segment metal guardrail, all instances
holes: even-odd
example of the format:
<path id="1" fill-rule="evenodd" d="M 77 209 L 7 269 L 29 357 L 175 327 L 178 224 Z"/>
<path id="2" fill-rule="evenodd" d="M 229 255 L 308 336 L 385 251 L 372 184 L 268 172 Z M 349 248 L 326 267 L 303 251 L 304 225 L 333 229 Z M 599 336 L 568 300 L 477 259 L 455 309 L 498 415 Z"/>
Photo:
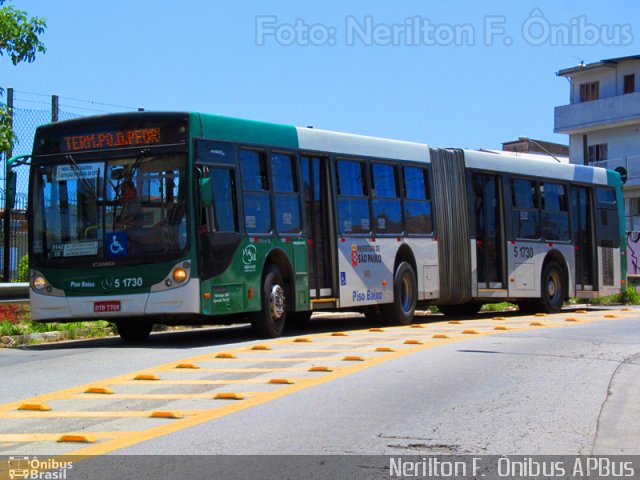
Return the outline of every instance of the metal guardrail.
<path id="1" fill-rule="evenodd" d="M 23 283 L 0 283 L 0 301 L 23 300 L 28 300 L 29 292 L 29 285 L 28 281 Z"/>

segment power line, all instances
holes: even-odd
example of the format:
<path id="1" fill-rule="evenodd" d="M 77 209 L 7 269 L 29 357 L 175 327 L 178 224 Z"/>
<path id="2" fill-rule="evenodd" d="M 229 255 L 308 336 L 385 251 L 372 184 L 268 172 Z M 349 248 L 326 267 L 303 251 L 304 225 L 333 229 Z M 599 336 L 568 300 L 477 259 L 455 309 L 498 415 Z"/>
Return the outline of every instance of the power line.
<path id="1" fill-rule="evenodd" d="M 137 110 L 137 107 L 128 106 L 95 101 L 75 98 L 74 97 L 58 96 L 58 98 L 74 102 L 84 103 L 94 105 L 99 105 L 103 106 L 119 108 L 133 110 Z M 14 90 L 15 93 L 19 93 L 29 95 L 44 97 L 50 97 L 51 95 L 34 92 L 30 92 L 18 90 Z M 80 107 L 73 107 L 76 108 L 82 108 Z"/>

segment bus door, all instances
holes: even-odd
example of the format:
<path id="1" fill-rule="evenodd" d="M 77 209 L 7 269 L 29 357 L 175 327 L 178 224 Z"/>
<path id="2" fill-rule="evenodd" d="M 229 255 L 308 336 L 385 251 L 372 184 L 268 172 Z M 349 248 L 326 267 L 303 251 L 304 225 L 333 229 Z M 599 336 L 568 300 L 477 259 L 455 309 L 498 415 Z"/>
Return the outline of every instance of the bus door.
<path id="1" fill-rule="evenodd" d="M 587 187 L 573 187 L 572 192 L 571 199 L 573 211 L 573 225 L 576 254 L 575 258 L 576 286 L 576 291 L 590 291 L 594 290 L 594 266 L 596 265 L 594 247 L 593 216 L 591 203 L 590 192 Z"/>
<path id="2" fill-rule="evenodd" d="M 502 206 L 500 187 L 500 177 L 492 175 L 473 173 L 472 178 L 474 195 L 476 238 L 477 280 L 479 289 L 506 289 L 503 255 L 505 248 L 504 242 Z"/>
<path id="3" fill-rule="evenodd" d="M 307 253 L 310 293 L 310 299 L 331 298 L 336 297 L 334 290 L 334 256 L 331 254 L 332 250 L 331 239 L 335 238 L 331 231 L 330 190 L 329 159 L 324 157 L 300 156 L 302 175 L 308 243 Z"/>

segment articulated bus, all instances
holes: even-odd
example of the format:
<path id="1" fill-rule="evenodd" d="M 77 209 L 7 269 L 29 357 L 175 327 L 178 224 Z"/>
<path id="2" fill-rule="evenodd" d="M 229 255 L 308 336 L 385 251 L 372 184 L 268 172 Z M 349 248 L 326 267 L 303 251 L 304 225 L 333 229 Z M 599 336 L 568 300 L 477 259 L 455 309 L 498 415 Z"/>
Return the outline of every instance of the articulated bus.
<path id="1" fill-rule="evenodd" d="M 314 311 L 345 309 L 363 312 L 369 318 L 394 324 L 410 324 L 417 306 L 438 305 L 445 314 L 476 313 L 482 303 L 510 301 L 529 311 L 558 312 L 569 297 L 588 298 L 613 294 L 624 288 L 625 273 L 621 182 L 618 174 L 604 169 L 466 150 L 431 148 L 427 145 L 195 113 L 134 112 L 77 119 L 38 127 L 30 160 L 29 229 L 30 301 L 34 322 L 104 319 L 114 321 L 123 340 L 145 340 L 154 324 L 213 324 L 249 321 L 259 337 L 279 337 L 286 323 L 305 322 Z"/>

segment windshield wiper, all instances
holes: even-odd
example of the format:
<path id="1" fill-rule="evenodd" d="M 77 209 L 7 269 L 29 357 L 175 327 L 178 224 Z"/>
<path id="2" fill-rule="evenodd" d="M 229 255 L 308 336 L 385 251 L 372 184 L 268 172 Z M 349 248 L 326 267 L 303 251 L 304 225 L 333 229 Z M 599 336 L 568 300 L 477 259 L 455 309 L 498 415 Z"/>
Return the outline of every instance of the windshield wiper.
<path id="1" fill-rule="evenodd" d="M 77 176 L 88 189 L 93 196 L 97 199 L 97 192 L 94 186 L 84 175 L 81 170 L 79 165 L 71 155 L 66 155 L 65 158 L 67 160 Z"/>

